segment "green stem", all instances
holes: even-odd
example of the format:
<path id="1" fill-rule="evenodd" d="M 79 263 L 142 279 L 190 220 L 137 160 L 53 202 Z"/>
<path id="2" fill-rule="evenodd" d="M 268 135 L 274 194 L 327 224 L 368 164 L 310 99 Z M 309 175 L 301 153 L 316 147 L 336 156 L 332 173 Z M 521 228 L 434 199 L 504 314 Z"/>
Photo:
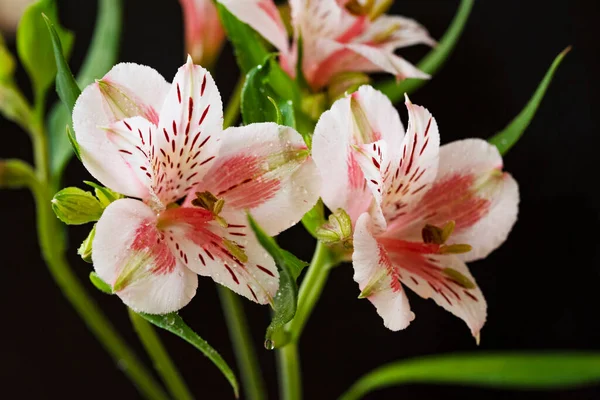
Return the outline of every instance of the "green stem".
<path id="1" fill-rule="evenodd" d="M 240 372 L 245 395 L 248 400 L 257 400 L 266 399 L 266 395 L 264 383 L 262 379 L 261 372 L 252 344 L 252 340 L 243 310 L 243 305 L 237 295 L 225 287 L 218 285 L 218 291 L 226 321 L 230 337 L 232 342 L 237 363 Z"/>
<path id="2" fill-rule="evenodd" d="M 132 310 L 128 308 L 129 316 L 133 326 L 144 347 L 151 358 L 154 364 L 155 369 L 159 374 L 173 397 L 177 400 L 183 400 L 194 399 L 180 374 L 151 324 Z"/>
<path id="3" fill-rule="evenodd" d="M 60 225 L 51 208 L 52 190 L 48 185 L 49 163 L 46 135 L 42 127 L 42 118 L 36 118 L 37 121 L 32 123 L 30 129 L 34 147 L 34 154 L 38 178 L 30 184 L 36 203 L 37 219 L 37 229 L 42 255 L 50 273 L 64 295 L 88 327 L 143 395 L 146 399 L 161 400 L 168 399 L 161 386 L 156 383 L 151 375 L 128 347 L 126 343 L 116 332 L 112 325 L 85 290 L 80 282 L 72 271 L 64 256 L 65 242 L 65 236 Z"/>
<path id="4" fill-rule="evenodd" d="M 278 350 L 278 363 L 280 370 L 280 390 L 281 398 L 285 400 L 298 400 L 302 398 L 301 381 L 300 358 L 298 352 L 298 343 L 303 329 L 312 311 L 318 300 L 325 285 L 330 270 L 336 263 L 336 261 L 328 248 L 323 243 L 319 242 L 316 248 L 310 265 L 300 287 L 298 299 L 298 306 L 294 318 L 288 325 L 288 330 L 291 336 L 291 342 L 282 348 Z"/>
<path id="5" fill-rule="evenodd" d="M 223 123 L 224 129 L 234 124 L 237 120 L 240 114 L 241 94 L 245 81 L 245 77 L 240 76 L 229 101 L 224 112 L 224 118 Z"/>
<path id="6" fill-rule="evenodd" d="M 298 299 L 298 307 L 294 319 L 288 324 L 288 329 L 292 336 L 292 340 L 297 342 L 308 319 L 322 292 L 330 270 L 336 264 L 327 246 L 319 242 L 316 248 L 310 265 L 300 287 Z"/>
<path id="7" fill-rule="evenodd" d="M 278 358 L 277 356 L 279 374 L 280 388 L 280 398 L 284 400 L 300 400 L 302 397 L 301 374 L 300 361 L 297 343 L 292 342 L 277 351 Z"/>

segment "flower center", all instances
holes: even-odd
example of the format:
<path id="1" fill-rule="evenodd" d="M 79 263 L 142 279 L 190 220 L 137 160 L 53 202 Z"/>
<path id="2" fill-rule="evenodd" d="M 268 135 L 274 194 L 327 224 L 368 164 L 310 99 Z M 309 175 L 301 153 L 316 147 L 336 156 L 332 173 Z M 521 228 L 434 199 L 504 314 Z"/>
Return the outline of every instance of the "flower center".
<path id="1" fill-rule="evenodd" d="M 222 210 L 224 206 L 225 202 L 222 198 L 218 198 L 209 191 L 203 192 L 195 192 L 196 199 L 192 200 L 192 205 L 205 209 L 211 212 L 216 221 L 223 227 L 227 229 L 228 224 L 224 218 L 219 215 Z"/>

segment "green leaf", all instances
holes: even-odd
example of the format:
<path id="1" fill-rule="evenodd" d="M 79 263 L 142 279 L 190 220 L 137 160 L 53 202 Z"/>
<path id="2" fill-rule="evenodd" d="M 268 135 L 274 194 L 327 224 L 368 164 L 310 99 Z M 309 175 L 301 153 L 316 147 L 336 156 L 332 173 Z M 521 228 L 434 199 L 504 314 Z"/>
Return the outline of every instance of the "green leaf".
<path id="1" fill-rule="evenodd" d="M 254 30 L 231 14 L 222 4 L 217 3 L 217 7 L 220 19 L 230 41 L 232 43 L 238 64 L 242 72 L 246 74 L 258 65 L 264 64 L 265 60 L 270 54 L 262 39 Z M 276 62 L 271 67 L 271 71 L 269 81 L 270 85 L 279 98 L 290 100 L 296 105 L 300 105 L 300 91 L 295 81 L 286 74 Z"/>
<path id="2" fill-rule="evenodd" d="M 77 158 L 77 159 L 81 161 L 80 147 L 76 140 L 75 136 L 69 125 L 66 125 L 66 135 L 68 139 L 74 154 Z"/>
<path id="3" fill-rule="evenodd" d="M 106 207 L 113 202 L 119 199 L 125 198 L 124 196 L 105 187 L 94 182 L 88 181 L 84 181 L 85 184 L 94 188 L 95 190 L 95 194 L 98 199 L 103 206 Z"/>
<path id="4" fill-rule="evenodd" d="M 388 387 L 411 383 L 431 383 L 454 384 L 509 389 L 562 389 L 600 382 L 600 353 L 498 353 L 433 356 L 412 360 L 396 362 L 378 368 L 359 379 L 348 391 L 341 396 L 339 400 L 353 400 L 361 398 L 370 392 Z"/>
<path id="5" fill-rule="evenodd" d="M 54 51 L 56 66 L 57 70 L 56 77 L 56 90 L 59 97 L 71 113 L 77 99 L 81 92 L 77 83 L 74 78 L 69 66 L 63 54 L 61 40 L 51 20 L 44 14 L 42 14 L 50 34 Z"/>
<path id="6" fill-rule="evenodd" d="M 321 199 L 319 199 L 315 206 L 304 215 L 302 219 L 302 223 L 305 228 L 313 237 L 317 238 L 317 231 L 326 221 L 324 215 L 324 207 L 323 203 Z"/>
<path id="7" fill-rule="evenodd" d="M 46 92 L 54 80 L 57 72 L 53 47 L 42 14 L 44 14 L 53 21 L 58 22 L 58 12 L 55 0 L 40 0 L 28 6 L 22 17 L 17 30 L 17 51 L 20 59 L 32 82 L 37 102 L 41 102 Z M 62 43 L 61 58 L 68 58 L 74 39 L 74 35 L 57 24 L 55 31 L 58 41 Z"/>
<path id="8" fill-rule="evenodd" d="M 12 189 L 31 188 L 38 183 L 35 173 L 31 165 L 20 159 L 0 159 L 0 189 Z"/>
<path id="9" fill-rule="evenodd" d="M 248 215 L 249 223 L 262 247 L 272 256 L 277 266 L 279 273 L 279 288 L 274 300 L 274 311 L 272 320 L 266 331 L 265 342 L 266 349 L 274 349 L 285 345 L 290 339 L 289 333 L 285 331 L 285 325 L 292 320 L 296 312 L 298 291 L 296 280 L 301 272 L 308 264 L 300 260 L 292 254 L 280 248 L 272 237 L 268 236 L 258 225 L 252 217 Z"/>
<path id="10" fill-rule="evenodd" d="M 572 48 L 569 46 L 558 55 L 555 59 L 533 95 L 523 110 L 512 120 L 510 124 L 501 131 L 488 140 L 496 146 L 502 155 L 506 154 L 510 148 L 516 144 L 527 128 L 535 115 L 544 96 L 550 84 L 557 69 L 568 52 Z"/>
<path id="11" fill-rule="evenodd" d="M 117 61 L 122 21 L 122 0 L 99 0 L 98 5 L 98 12 L 93 36 L 86 56 L 77 77 L 77 82 L 80 88 L 86 87 L 96 79 L 104 76 Z M 72 148 L 69 144 L 70 138 L 65 135 L 65 126 L 71 124 L 71 112 L 62 104 L 58 103 L 51 110 L 48 121 L 49 143 L 51 158 L 51 171 L 55 179 L 59 179 L 66 164 L 73 154 Z"/>
<path id="12" fill-rule="evenodd" d="M 453 20 L 436 47 L 432 49 L 422 61 L 416 65 L 420 70 L 433 76 L 443 65 L 454 49 L 463 31 L 472 9 L 475 0 L 461 0 L 460 6 Z M 393 103 L 403 100 L 405 93 L 409 94 L 426 84 L 429 80 L 411 79 L 407 79 L 397 84 L 395 77 L 374 85 L 375 88 L 381 91 L 388 96 Z"/>
<path id="13" fill-rule="evenodd" d="M 15 68 L 15 61 L 13 56 L 7 48 L 6 48 L 4 40 L 2 35 L 0 33 L 0 84 L 4 83 L 2 82 L 12 81 L 13 75 Z"/>
<path id="14" fill-rule="evenodd" d="M 112 288 L 98 276 L 96 272 L 92 271 L 89 275 L 89 279 L 90 281 L 97 289 L 106 294 L 113 294 Z"/>
<path id="15" fill-rule="evenodd" d="M 214 348 L 192 330 L 177 313 L 172 313 L 164 315 L 154 315 L 142 313 L 137 313 L 142 317 L 151 323 L 158 327 L 166 330 L 185 340 L 199 350 L 214 363 L 217 368 L 221 371 L 232 387 L 236 398 L 239 396 L 239 386 L 236 378 L 232 370 Z"/>
<path id="16" fill-rule="evenodd" d="M 56 193 L 51 202 L 52 208 L 58 218 L 65 223 L 71 225 L 78 225 L 98 221 L 103 212 L 104 208 L 98 199 L 91 193 L 75 187 L 67 187 Z"/>
<path id="17" fill-rule="evenodd" d="M 93 263 L 92 256 L 93 246 L 93 241 L 95 237 L 97 223 L 96 225 L 95 223 L 92 229 L 86 238 L 79 247 L 77 252 L 84 261 L 88 263 Z"/>

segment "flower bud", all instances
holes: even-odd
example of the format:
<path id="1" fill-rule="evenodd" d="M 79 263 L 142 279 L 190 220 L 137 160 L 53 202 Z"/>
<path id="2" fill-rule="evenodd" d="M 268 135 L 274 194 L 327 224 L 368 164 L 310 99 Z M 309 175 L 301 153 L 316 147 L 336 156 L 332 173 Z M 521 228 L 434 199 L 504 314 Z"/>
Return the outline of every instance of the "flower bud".
<path id="1" fill-rule="evenodd" d="M 352 72 L 342 72 L 337 74 L 331 78 L 327 91 L 328 93 L 329 102 L 332 103 L 336 100 L 344 96 L 348 93 L 351 93 L 357 90 L 361 86 L 369 83 L 370 79 L 369 76 L 361 72 Z"/>
<path id="2" fill-rule="evenodd" d="M 104 208 L 98 199 L 88 192 L 75 187 L 69 187 L 58 192 L 51 201 L 53 210 L 59 219 L 65 223 L 71 225 L 78 225 L 90 222 L 98 221 L 102 214 Z"/>
<path id="3" fill-rule="evenodd" d="M 1 34 L 0 36 L 0 85 L 4 82 L 11 81 L 15 68 L 15 63 L 14 58 L 5 46 L 4 41 Z"/>
<path id="4" fill-rule="evenodd" d="M 352 237 L 353 233 L 352 226 L 352 222 L 350 216 L 343 209 L 339 208 L 329 216 L 328 222 L 316 231 L 317 238 L 323 242 L 330 245 L 336 244 L 340 244 L 347 249 L 352 249 Z"/>
<path id="5" fill-rule="evenodd" d="M 220 51 L 225 38 L 225 34 L 221 26 L 215 6 L 211 0 L 180 0 L 183 13 L 185 28 L 185 33 L 186 51 L 193 58 L 194 63 L 208 67 L 213 65 Z"/>
<path id="6" fill-rule="evenodd" d="M 309 117 L 316 122 L 325 110 L 326 104 L 326 97 L 324 93 L 317 93 L 315 94 L 308 95 L 302 98 L 301 107 L 302 111 Z"/>
<path id="7" fill-rule="evenodd" d="M 77 252 L 85 262 L 92 263 L 92 243 L 95 236 L 96 230 L 96 225 L 95 223 L 92 229 L 85 240 L 81 244 Z"/>
<path id="8" fill-rule="evenodd" d="M 11 159 L 7 160 L 0 160 L 0 188 L 19 189 L 30 185 L 34 177 L 34 173 L 31 167 L 23 161 L 16 159 Z"/>

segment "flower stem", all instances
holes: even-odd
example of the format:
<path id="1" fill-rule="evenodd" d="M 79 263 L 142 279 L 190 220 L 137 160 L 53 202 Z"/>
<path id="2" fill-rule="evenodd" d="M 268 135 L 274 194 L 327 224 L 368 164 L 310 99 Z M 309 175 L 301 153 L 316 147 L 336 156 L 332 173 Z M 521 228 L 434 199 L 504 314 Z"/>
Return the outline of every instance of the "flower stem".
<path id="1" fill-rule="evenodd" d="M 151 324 L 132 310 L 128 308 L 129 317 L 136 332 L 147 352 L 153 361 L 155 369 L 159 374 L 173 397 L 177 400 L 191 400 L 193 397 L 180 374 Z"/>
<path id="2" fill-rule="evenodd" d="M 285 400 L 298 400 L 302 398 L 302 391 L 300 363 L 300 359 L 298 351 L 298 343 L 303 329 L 315 305 L 318 300 L 325 285 L 330 270 L 336 263 L 335 259 L 327 247 L 319 241 L 316 248 L 310 265 L 301 285 L 298 298 L 298 305 L 294 319 L 289 323 L 287 327 L 291 337 L 290 343 L 278 350 L 278 357 L 280 388 L 280 397 Z"/>
<path id="3" fill-rule="evenodd" d="M 265 387 L 262 379 L 261 372 L 252 344 L 252 340 L 243 310 L 243 305 L 237 295 L 225 287 L 218 285 L 218 291 L 226 321 L 230 337 L 232 342 L 237 363 L 241 375 L 244 392 L 247 399 L 252 400 L 259 400 L 266 399 Z"/>
<path id="4" fill-rule="evenodd" d="M 277 356 L 280 386 L 280 398 L 286 400 L 300 400 L 302 397 L 301 372 L 300 361 L 298 349 L 298 345 L 296 342 L 292 342 L 277 351 Z"/>
<path id="5" fill-rule="evenodd" d="M 245 80 L 244 76 L 240 76 L 229 101 L 225 109 L 224 114 L 223 123 L 224 129 L 234 124 L 237 120 L 240 114 L 241 94 Z"/>
<path id="6" fill-rule="evenodd" d="M 155 400 L 167 400 L 168 398 L 161 386 L 155 382 L 151 374 L 137 358 L 88 294 L 69 266 L 64 256 L 65 242 L 65 235 L 51 208 L 52 190 L 48 185 L 49 163 L 47 142 L 41 119 L 32 123 L 30 128 L 33 141 L 35 162 L 37 169 L 37 178 L 30 181 L 30 188 L 36 201 L 37 221 L 37 229 L 42 255 L 50 273 L 64 295 L 91 331 L 134 384 L 145 398 Z"/>

